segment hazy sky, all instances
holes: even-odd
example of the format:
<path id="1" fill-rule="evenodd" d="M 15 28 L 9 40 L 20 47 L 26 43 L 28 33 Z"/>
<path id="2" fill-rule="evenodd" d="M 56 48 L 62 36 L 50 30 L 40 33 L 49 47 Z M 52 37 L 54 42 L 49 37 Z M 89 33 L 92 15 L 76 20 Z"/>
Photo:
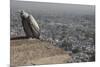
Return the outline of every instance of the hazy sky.
<path id="1" fill-rule="evenodd" d="M 11 12 L 12 10 L 17 11 L 21 9 L 24 9 L 26 11 L 31 12 L 35 14 L 38 14 L 36 13 L 41 14 L 66 14 L 64 13 L 69 14 L 93 14 L 94 15 L 95 10 L 95 6 L 91 5 L 83 5 L 69 4 L 61 4 L 47 3 L 33 2 L 34 1 L 30 2 L 17 1 L 11 0 Z"/>

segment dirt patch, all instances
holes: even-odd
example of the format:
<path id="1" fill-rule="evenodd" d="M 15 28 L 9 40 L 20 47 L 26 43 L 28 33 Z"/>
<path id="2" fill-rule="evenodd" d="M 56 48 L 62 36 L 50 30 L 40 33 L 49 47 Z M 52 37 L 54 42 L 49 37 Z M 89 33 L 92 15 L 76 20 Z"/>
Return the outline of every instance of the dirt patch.
<path id="1" fill-rule="evenodd" d="M 33 63 L 38 64 L 60 64 L 58 63 L 62 64 L 60 63 L 66 63 L 66 61 L 70 58 L 69 55 L 65 54 L 61 54 L 63 55 L 57 55 L 44 58 L 37 60 Z"/>

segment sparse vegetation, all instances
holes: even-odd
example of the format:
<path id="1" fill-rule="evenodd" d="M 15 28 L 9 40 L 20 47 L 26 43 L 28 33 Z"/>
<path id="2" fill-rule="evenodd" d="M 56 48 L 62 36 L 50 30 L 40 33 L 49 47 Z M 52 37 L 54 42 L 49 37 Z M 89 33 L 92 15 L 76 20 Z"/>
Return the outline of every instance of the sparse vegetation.
<path id="1" fill-rule="evenodd" d="M 10 48 L 11 52 L 10 55 L 11 59 L 10 57 L 11 61 L 10 59 L 11 63 L 11 66 L 17 66 L 30 65 L 45 64 L 52 64 L 57 63 L 55 64 L 61 63 L 65 63 L 65 61 L 67 61 L 71 59 L 71 55 L 70 57 L 69 54 L 67 52 L 60 48 L 54 46 L 50 43 L 45 41 L 41 41 L 37 39 L 30 40 L 28 39 L 23 39 L 25 40 L 21 39 L 19 40 L 11 40 L 11 50 Z"/>

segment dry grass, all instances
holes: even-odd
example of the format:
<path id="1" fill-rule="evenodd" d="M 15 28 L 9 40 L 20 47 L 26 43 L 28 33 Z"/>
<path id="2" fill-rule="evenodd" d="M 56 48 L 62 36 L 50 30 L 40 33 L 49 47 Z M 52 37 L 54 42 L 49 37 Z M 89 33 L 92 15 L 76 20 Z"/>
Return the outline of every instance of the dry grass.
<path id="1" fill-rule="evenodd" d="M 39 64 L 47 64 L 60 63 L 64 63 L 71 58 L 70 57 L 67 53 L 68 52 L 66 52 L 62 49 L 54 46 L 50 43 L 48 42 L 42 41 L 35 39 L 32 40 L 26 39 L 22 40 L 11 40 L 11 44 L 10 47 L 11 45 L 10 51 L 11 49 L 11 65 L 18 66 L 28 65 Z"/>

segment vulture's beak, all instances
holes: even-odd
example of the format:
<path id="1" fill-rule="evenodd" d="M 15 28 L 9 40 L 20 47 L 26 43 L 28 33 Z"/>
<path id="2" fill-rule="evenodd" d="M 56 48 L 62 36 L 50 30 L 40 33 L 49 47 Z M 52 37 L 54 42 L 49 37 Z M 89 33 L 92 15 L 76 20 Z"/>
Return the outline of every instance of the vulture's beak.
<path id="1" fill-rule="evenodd" d="M 19 15 L 20 15 L 21 12 L 18 11 L 14 14 Z"/>

